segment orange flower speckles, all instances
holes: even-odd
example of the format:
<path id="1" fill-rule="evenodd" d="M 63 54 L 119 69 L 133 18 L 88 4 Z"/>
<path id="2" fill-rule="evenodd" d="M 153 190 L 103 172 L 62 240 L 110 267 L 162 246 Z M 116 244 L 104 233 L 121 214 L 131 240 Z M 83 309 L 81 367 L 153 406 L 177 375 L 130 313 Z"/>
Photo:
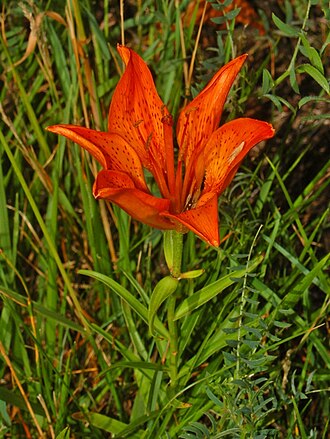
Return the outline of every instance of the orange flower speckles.
<path id="1" fill-rule="evenodd" d="M 101 132 L 73 125 L 55 125 L 46 129 L 62 135 L 75 142 L 92 154 L 103 168 L 97 176 L 93 189 L 94 197 L 113 201 L 135 219 L 153 227 L 165 230 L 173 229 L 183 233 L 190 230 L 211 245 L 219 246 L 218 209 L 218 197 L 232 180 L 242 160 L 251 148 L 261 141 L 272 137 L 274 133 L 272 126 L 268 123 L 248 118 L 240 118 L 225 124 L 218 128 L 225 100 L 234 81 L 246 58 L 246 54 L 238 57 L 220 69 L 201 93 L 182 110 L 179 116 L 176 128 L 176 136 L 179 149 L 177 162 L 175 166 L 173 139 L 173 119 L 157 93 L 151 73 L 144 61 L 132 50 L 124 46 L 118 46 L 119 54 L 126 65 L 126 69 L 115 90 L 109 112 L 108 132 Z M 145 180 L 144 167 L 152 174 L 161 194 L 161 198 L 153 196 Z"/>

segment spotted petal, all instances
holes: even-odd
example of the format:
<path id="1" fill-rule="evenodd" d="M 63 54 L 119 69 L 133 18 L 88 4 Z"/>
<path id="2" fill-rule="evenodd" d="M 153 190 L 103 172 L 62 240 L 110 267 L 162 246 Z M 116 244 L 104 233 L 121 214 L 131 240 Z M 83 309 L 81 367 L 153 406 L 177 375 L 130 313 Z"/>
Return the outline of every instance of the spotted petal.
<path id="1" fill-rule="evenodd" d="M 101 164 L 103 168 L 126 172 L 133 180 L 136 187 L 144 191 L 148 191 L 145 181 L 143 171 L 140 160 L 136 153 L 126 141 L 117 134 L 111 134 L 106 132 L 102 132 L 74 125 L 56 125 L 47 128 L 48 130 L 64 136 L 78 144 L 92 154 L 97 161 Z"/>
<path id="2" fill-rule="evenodd" d="M 91 141 L 86 134 L 89 130 L 78 126 L 66 124 L 60 124 L 58 125 L 49 126 L 45 129 L 47 130 L 64 136 L 70 140 L 78 144 L 86 150 L 100 163 L 103 168 L 107 168 L 110 160 L 105 148 L 102 147 L 103 141 L 95 142 Z M 81 134 L 83 131 L 85 135 Z"/>
<path id="3" fill-rule="evenodd" d="M 157 164 L 164 169 L 165 159 L 163 125 L 162 121 L 164 117 L 168 117 L 169 113 L 157 92 L 150 70 L 142 58 L 133 51 L 126 47 L 122 46 L 118 46 L 119 53 L 126 65 L 126 69 L 117 86 L 114 92 L 109 112 L 108 125 L 109 132 L 115 132 L 121 135 L 135 150 L 142 162 L 142 164 L 152 172 L 155 165 Z"/>
<path id="4" fill-rule="evenodd" d="M 203 195 L 209 192 L 219 194 L 227 187 L 234 175 L 240 163 L 251 148 L 261 141 L 271 138 L 274 134 L 274 130 L 272 126 L 265 122 L 248 118 L 240 118 L 227 123 L 222 126 L 212 134 L 203 151 L 203 157 L 206 174 L 204 185 Z"/>
<path id="5" fill-rule="evenodd" d="M 195 208 L 179 214 L 173 214 L 165 213 L 161 214 L 163 217 L 168 218 L 177 223 L 176 231 L 185 231 L 190 230 L 200 237 L 204 241 L 213 246 L 219 246 L 220 243 L 218 221 L 218 209 L 217 196 L 215 193 L 212 197 L 211 193 L 210 196 L 205 203 L 201 203 Z"/>
<path id="6" fill-rule="evenodd" d="M 178 119 L 177 128 L 177 137 L 180 151 L 183 156 L 187 167 L 192 155 L 198 155 L 201 149 L 210 136 L 216 129 L 219 125 L 225 101 L 232 85 L 245 60 L 248 55 L 242 55 L 233 60 L 221 68 L 214 76 L 201 93 L 194 99 L 182 110 Z"/>
<path id="7" fill-rule="evenodd" d="M 95 197 L 105 199 L 116 204 L 128 213 L 133 218 L 145 224 L 155 228 L 169 230 L 175 228 L 174 224 L 169 220 L 160 215 L 169 210 L 170 201 L 166 199 L 158 198 L 142 191 L 136 188 L 132 179 L 125 173 L 117 171 L 106 170 L 102 170 L 97 176 L 93 189 L 93 193 Z"/>

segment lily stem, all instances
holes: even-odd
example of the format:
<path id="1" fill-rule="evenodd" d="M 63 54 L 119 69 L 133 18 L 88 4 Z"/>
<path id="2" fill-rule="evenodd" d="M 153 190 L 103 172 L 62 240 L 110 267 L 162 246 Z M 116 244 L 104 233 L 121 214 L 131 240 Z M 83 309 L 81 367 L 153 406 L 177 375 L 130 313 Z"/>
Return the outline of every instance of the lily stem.
<path id="1" fill-rule="evenodd" d="M 167 313 L 169 334 L 170 335 L 169 344 L 169 371 L 171 382 L 170 381 L 171 395 L 173 397 L 177 387 L 178 365 L 179 352 L 178 351 L 178 332 L 177 321 L 174 321 L 176 305 L 176 295 L 174 292 L 168 299 Z M 171 248 L 172 257 L 170 270 L 172 277 L 179 278 L 181 273 L 182 256 L 183 250 L 183 234 L 171 230 L 171 239 L 170 241 L 172 249 Z"/>
<path id="2" fill-rule="evenodd" d="M 183 249 L 183 234 L 175 231 L 172 231 L 172 235 L 173 257 L 171 275 L 175 278 L 179 278 L 181 274 L 182 257 Z"/>
<path id="3" fill-rule="evenodd" d="M 176 302 L 176 297 L 174 293 L 169 297 L 168 302 L 167 314 L 168 318 L 168 327 L 170 336 L 169 345 L 169 368 L 170 380 L 171 396 L 175 396 L 173 394 L 175 391 L 177 386 L 178 364 L 178 332 L 177 323 L 174 319 Z"/>

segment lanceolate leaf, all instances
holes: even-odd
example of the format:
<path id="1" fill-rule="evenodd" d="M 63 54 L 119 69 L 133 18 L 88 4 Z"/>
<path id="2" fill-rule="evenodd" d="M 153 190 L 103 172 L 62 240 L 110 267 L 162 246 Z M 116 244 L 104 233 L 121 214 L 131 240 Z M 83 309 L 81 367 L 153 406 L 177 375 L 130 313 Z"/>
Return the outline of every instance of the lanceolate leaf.
<path id="1" fill-rule="evenodd" d="M 100 273 L 94 271 L 86 270 L 80 270 L 79 273 L 93 278 L 101 282 L 106 285 L 132 307 L 133 310 L 148 324 L 148 312 L 147 308 L 132 295 L 127 289 L 123 287 L 113 279 Z M 169 338 L 168 332 L 164 326 L 156 316 L 154 323 L 154 326 L 158 333 L 164 337 Z"/>
<path id="2" fill-rule="evenodd" d="M 15 391 L 11 391 L 4 387 L 5 386 L 0 386 L 0 400 L 5 402 L 9 405 L 17 407 L 23 410 L 27 410 L 26 404 L 23 397 L 22 396 L 18 391 L 18 390 Z M 40 404 L 36 401 L 34 401 L 30 400 L 30 403 L 33 409 L 33 411 L 38 415 L 43 417 L 44 413 Z"/>
<path id="3" fill-rule="evenodd" d="M 95 427 L 106 431 L 113 434 L 119 434 L 128 427 L 128 425 L 115 419 L 102 414 L 96 413 L 91 413 L 91 411 L 88 415 L 88 422 Z M 85 414 L 78 412 L 80 413 L 75 413 L 73 417 L 76 419 L 84 421 L 86 418 Z M 136 439 L 141 438 L 140 434 L 137 433 L 130 436 L 131 438 Z"/>
<path id="4" fill-rule="evenodd" d="M 83 333 L 85 329 L 80 325 L 69 319 L 57 312 L 53 311 L 34 301 L 29 302 L 27 297 L 25 297 L 10 289 L 5 287 L 0 287 L 0 296 L 3 296 L 17 303 L 21 306 L 26 307 L 30 304 L 35 312 L 44 317 L 52 320 L 61 325 L 71 329 Z"/>
<path id="5" fill-rule="evenodd" d="M 316 68 L 309 64 L 301 64 L 296 70 L 300 73 L 306 73 L 312 77 L 329 95 L 330 91 L 329 85 L 327 80 L 320 71 Z"/>
<path id="6" fill-rule="evenodd" d="M 303 47 L 300 48 L 300 50 L 310 61 L 315 68 L 322 74 L 324 74 L 324 69 L 321 58 L 319 54 L 315 48 L 310 46 L 310 44 L 308 40 L 303 32 L 301 32 L 300 37 L 303 44 Z"/>
<path id="7" fill-rule="evenodd" d="M 175 321 L 194 311 L 198 308 L 212 299 L 223 291 L 229 286 L 235 283 L 237 279 L 242 278 L 248 273 L 252 271 L 260 264 L 263 259 L 263 256 L 260 256 L 255 259 L 249 263 L 247 267 L 228 274 L 215 282 L 203 288 L 186 299 L 178 306 L 175 316 Z"/>
<path id="8" fill-rule="evenodd" d="M 277 311 L 282 309 L 286 310 L 294 307 L 302 296 L 303 292 L 310 287 L 313 282 L 315 278 L 317 278 L 322 270 L 326 267 L 330 254 L 327 254 L 322 260 L 317 263 L 314 267 L 307 275 L 302 278 L 301 282 L 298 283 L 295 288 L 286 295 L 277 307 Z"/>
<path id="9" fill-rule="evenodd" d="M 154 323 L 156 316 L 158 310 L 161 305 L 168 297 L 174 293 L 177 288 L 178 284 L 178 279 L 171 276 L 166 276 L 160 280 L 154 289 L 151 296 L 149 308 L 149 328 L 152 335 L 154 332 Z"/>
<path id="10" fill-rule="evenodd" d="M 71 428 L 67 427 L 61 431 L 56 437 L 56 439 L 69 439 L 70 437 L 70 429 Z"/>
<path id="11" fill-rule="evenodd" d="M 273 13 L 272 16 L 273 21 L 277 27 L 285 36 L 292 37 L 298 37 L 299 35 L 299 30 L 292 26 L 286 23 L 281 20 Z"/>

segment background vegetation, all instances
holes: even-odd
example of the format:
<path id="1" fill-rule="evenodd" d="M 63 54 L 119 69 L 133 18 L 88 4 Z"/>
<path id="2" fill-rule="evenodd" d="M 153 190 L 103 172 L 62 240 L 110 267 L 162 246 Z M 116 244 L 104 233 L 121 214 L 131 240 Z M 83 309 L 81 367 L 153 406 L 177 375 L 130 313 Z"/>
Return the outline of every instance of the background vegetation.
<path id="1" fill-rule="evenodd" d="M 329 196 L 329 5 L 326 0 L 210 1 L 201 27 L 204 2 L 162 0 L 118 3 L 113 1 L 6 1 L 1 9 L 0 106 L 0 437 L 100 438 L 116 436 L 122 438 L 329 438 Z M 110 100 L 122 69 L 115 45 L 123 41 L 144 57 L 152 69 L 159 93 L 175 116 L 186 99 L 196 94 L 225 62 L 246 51 L 249 59 L 231 91 L 223 121 L 243 115 L 273 122 L 277 136 L 254 149 L 219 202 L 221 234 L 232 233 L 219 249 L 211 248 L 189 233 L 185 238 L 184 270 L 203 268 L 206 274 L 196 279 L 180 281 L 178 317 L 178 390 L 173 394 L 169 387 L 166 337 L 149 335 L 145 314 L 155 283 L 167 274 L 162 247 L 162 232 L 137 224 L 114 206 L 92 199 L 91 187 L 97 167 L 76 145 L 45 131 L 45 126 L 57 123 L 74 123 L 105 130 Z M 216 293 L 204 306 L 188 309 L 186 299 L 209 284 Z M 166 328 L 166 304 L 157 313 Z"/>

